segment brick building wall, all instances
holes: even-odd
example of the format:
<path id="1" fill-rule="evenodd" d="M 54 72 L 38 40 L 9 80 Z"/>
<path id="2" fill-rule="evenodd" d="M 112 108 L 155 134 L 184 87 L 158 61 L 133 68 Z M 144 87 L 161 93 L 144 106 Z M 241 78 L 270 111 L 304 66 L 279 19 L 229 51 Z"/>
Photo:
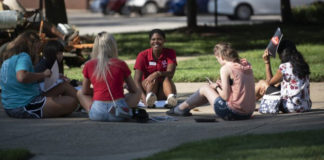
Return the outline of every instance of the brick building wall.
<path id="1" fill-rule="evenodd" d="M 88 9 L 89 7 L 89 1 L 91 0 L 65 0 L 65 4 L 67 9 Z M 17 0 L 26 8 L 33 8 L 31 9 L 39 8 L 39 0 Z"/>

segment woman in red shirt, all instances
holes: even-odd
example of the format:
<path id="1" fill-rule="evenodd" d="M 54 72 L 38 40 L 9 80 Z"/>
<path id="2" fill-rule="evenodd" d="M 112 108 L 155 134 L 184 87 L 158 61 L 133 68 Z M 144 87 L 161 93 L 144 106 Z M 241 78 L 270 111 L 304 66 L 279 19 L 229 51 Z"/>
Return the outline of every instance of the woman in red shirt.
<path id="1" fill-rule="evenodd" d="M 83 79 L 82 89 L 78 91 L 78 97 L 81 104 L 89 113 L 89 117 L 91 120 L 112 121 L 124 121 L 124 118 L 117 117 L 113 114 L 109 112 L 113 106 L 115 102 L 118 106 L 129 107 L 136 107 L 139 101 L 141 93 L 139 89 L 136 86 L 131 76 L 131 72 L 126 63 L 123 61 L 117 58 L 118 52 L 117 45 L 113 35 L 105 32 L 100 32 L 95 40 L 93 49 L 92 54 L 92 59 L 88 61 L 85 65 L 83 69 L 84 81 Z M 123 86 L 124 80 L 128 87 L 129 94 L 124 95 L 124 91 Z M 89 88 L 92 83 L 93 89 Z"/>
<path id="2" fill-rule="evenodd" d="M 155 29 L 150 32 L 149 36 L 151 48 L 147 49 L 143 51 L 138 54 L 134 68 L 135 70 L 135 75 L 134 77 L 136 85 L 142 90 L 142 94 L 141 99 L 144 104 L 149 107 L 154 107 L 155 100 L 163 100 L 167 99 L 166 107 L 173 107 L 177 104 L 176 95 L 176 88 L 174 83 L 172 79 L 174 75 L 177 63 L 176 60 L 176 55 L 173 49 L 164 48 L 164 43 L 166 39 L 165 34 L 161 29 Z"/>

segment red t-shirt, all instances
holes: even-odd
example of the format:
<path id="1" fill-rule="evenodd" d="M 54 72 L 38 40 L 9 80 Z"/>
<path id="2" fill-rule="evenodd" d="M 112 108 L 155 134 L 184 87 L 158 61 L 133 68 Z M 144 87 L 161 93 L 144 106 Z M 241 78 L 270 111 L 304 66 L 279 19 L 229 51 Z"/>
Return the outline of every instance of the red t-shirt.
<path id="1" fill-rule="evenodd" d="M 160 56 L 157 60 L 154 60 L 153 55 L 153 49 L 151 48 L 140 52 L 136 59 L 136 64 L 135 62 L 134 69 L 137 70 L 141 70 L 143 73 L 143 79 L 147 78 L 150 74 L 155 72 L 158 71 L 166 71 L 167 69 L 167 65 L 170 64 L 177 64 L 176 58 L 176 54 L 174 50 L 173 49 L 163 48 L 162 52 Z"/>
<path id="2" fill-rule="evenodd" d="M 131 73 L 131 72 L 126 63 L 123 61 L 116 58 L 113 58 L 109 60 L 110 64 L 109 63 L 109 68 L 111 75 L 110 75 L 108 71 L 106 74 L 108 83 L 113 96 L 114 100 L 124 97 L 123 88 L 124 79 L 128 77 Z M 83 69 L 83 73 L 84 77 L 90 80 L 93 87 L 94 92 L 93 95 L 93 100 L 106 101 L 111 101 L 112 99 L 109 92 L 105 81 L 101 80 L 97 81 L 95 76 L 93 76 L 97 63 L 96 59 L 92 60 L 91 60 L 86 63 Z"/>

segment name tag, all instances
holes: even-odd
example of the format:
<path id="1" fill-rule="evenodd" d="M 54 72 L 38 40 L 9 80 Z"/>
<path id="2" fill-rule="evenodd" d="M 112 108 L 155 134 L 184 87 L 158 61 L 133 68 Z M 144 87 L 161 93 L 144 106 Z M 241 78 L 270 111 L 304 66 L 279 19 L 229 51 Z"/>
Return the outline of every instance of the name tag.
<path id="1" fill-rule="evenodd" d="M 157 65 L 156 62 L 150 61 L 149 64 L 151 66 L 156 66 Z"/>

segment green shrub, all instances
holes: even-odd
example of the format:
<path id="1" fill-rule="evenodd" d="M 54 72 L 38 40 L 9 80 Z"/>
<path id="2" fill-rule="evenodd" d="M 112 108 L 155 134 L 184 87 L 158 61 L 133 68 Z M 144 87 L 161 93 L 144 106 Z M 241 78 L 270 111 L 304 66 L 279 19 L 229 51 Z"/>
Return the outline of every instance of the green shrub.
<path id="1" fill-rule="evenodd" d="M 312 5 L 299 7 L 292 9 L 293 14 L 295 19 L 296 19 L 296 22 L 301 23 L 307 24 L 308 23 L 324 23 L 324 3 L 319 2 L 317 3 L 313 3 Z"/>

